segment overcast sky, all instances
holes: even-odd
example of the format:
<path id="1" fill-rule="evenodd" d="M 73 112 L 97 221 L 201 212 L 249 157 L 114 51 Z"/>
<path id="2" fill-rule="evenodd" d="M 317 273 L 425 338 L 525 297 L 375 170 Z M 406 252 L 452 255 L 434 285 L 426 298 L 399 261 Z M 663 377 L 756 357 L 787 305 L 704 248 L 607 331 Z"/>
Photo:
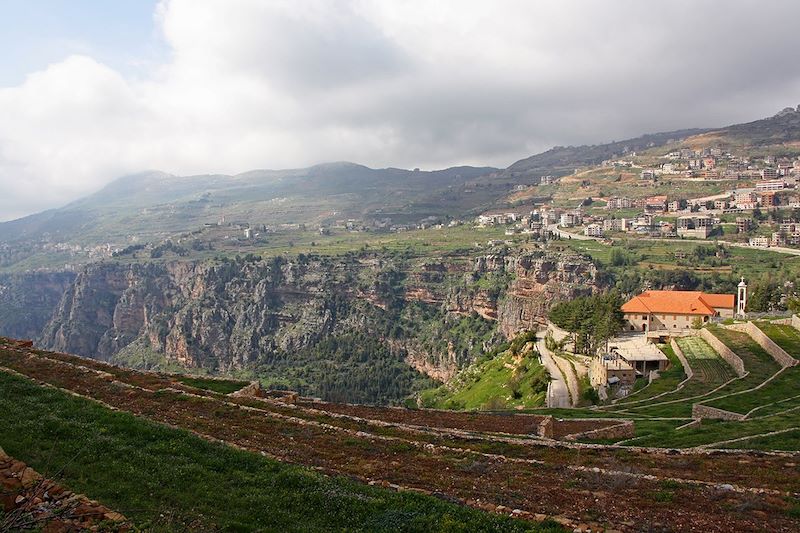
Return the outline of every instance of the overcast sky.
<path id="1" fill-rule="evenodd" d="M 504 166 L 554 145 L 597 143 L 679 128 L 717 126 L 761 118 L 800 101 L 799 2 L 759 0 L 612 1 L 456 0 L 162 0 L 0 0 L 0 157 L 0 221 L 68 203 L 122 175 L 152 168 L 176 174 L 236 173 L 252 169 L 300 167 L 326 161 L 349 160 L 374 167 L 439 168 L 459 164 Z"/>

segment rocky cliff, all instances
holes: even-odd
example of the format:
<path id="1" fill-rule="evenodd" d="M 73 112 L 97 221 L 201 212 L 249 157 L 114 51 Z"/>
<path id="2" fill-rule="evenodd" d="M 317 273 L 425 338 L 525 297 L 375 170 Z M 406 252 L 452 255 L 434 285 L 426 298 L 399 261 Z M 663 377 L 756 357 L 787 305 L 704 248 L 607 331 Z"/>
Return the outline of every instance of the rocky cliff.
<path id="1" fill-rule="evenodd" d="M 58 272 L 54 273 L 40 272 L 0 275 L 0 335 L 14 338 L 27 339 L 34 339 L 38 337 L 52 316 L 66 290 L 70 287 L 75 278 L 75 274 L 71 272 Z"/>
<path id="2" fill-rule="evenodd" d="M 593 264 L 577 257 L 557 257 L 540 250 L 527 253 L 421 259 L 369 253 L 339 257 L 253 258 L 218 262 L 106 263 L 89 265 L 66 290 L 40 340 L 45 347 L 107 360 L 141 350 L 173 363 L 220 372 L 242 371 L 265 372 L 276 378 L 293 376 L 286 386 L 322 381 L 346 368 L 368 373 L 384 365 L 387 383 L 404 372 L 408 365 L 438 380 L 446 380 L 497 341 L 543 322 L 547 308 L 555 301 L 593 291 L 596 275 Z M 408 387 L 413 387 L 413 377 L 405 376 Z M 311 384 L 306 392 L 321 392 Z M 319 370 L 333 364 L 328 374 Z"/>

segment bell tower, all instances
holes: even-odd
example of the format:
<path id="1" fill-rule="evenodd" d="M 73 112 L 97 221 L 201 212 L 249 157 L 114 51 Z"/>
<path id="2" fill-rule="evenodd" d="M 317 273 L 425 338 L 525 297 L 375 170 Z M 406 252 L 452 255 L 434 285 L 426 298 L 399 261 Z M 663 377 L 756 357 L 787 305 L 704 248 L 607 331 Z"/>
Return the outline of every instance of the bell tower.
<path id="1" fill-rule="evenodd" d="M 737 316 L 743 317 L 745 316 L 745 312 L 747 300 L 747 285 L 742 277 L 740 282 L 738 285 L 737 312 Z"/>

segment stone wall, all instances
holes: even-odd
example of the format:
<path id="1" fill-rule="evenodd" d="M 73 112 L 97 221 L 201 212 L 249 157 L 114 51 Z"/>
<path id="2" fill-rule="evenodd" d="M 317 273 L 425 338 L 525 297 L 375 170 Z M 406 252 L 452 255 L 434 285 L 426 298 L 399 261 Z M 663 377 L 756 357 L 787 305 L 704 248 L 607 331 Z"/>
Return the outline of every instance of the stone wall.
<path id="1" fill-rule="evenodd" d="M 51 480 L 45 478 L 24 463 L 9 456 L 0 447 L 0 516 L 0 531 L 26 531 L 33 530 L 51 532 L 92 531 L 115 532 L 121 533 L 133 530 L 132 525 L 124 516 L 80 494 L 75 494 Z"/>
<path id="2" fill-rule="evenodd" d="M 635 426 L 633 421 L 629 420 L 624 420 L 619 423 L 605 427 L 582 432 L 568 435 L 562 439 L 572 441 L 582 439 L 620 439 L 631 438 L 635 436 Z"/>
<path id="3" fill-rule="evenodd" d="M 540 422 L 537 429 L 537 433 L 540 437 L 547 438 L 553 438 L 554 432 L 554 420 L 552 416 L 548 416 Z"/>
<path id="4" fill-rule="evenodd" d="M 694 373 L 685 356 L 681 349 L 673 337 L 670 341 L 670 345 L 676 355 L 682 364 L 686 375 L 686 380 L 691 379 Z"/>
<path id="5" fill-rule="evenodd" d="M 710 419 L 718 419 L 730 421 L 741 421 L 745 419 L 746 415 L 732 412 L 700 404 L 694 404 L 692 411 L 692 418 L 697 419 L 701 419 L 705 418 Z"/>
<path id="6" fill-rule="evenodd" d="M 699 336 L 705 340 L 710 346 L 716 350 L 723 359 L 730 364 L 739 377 L 745 376 L 746 372 L 743 361 L 729 348 L 723 343 L 706 328 L 701 328 L 703 329 L 693 331 L 698 331 Z"/>
<path id="7" fill-rule="evenodd" d="M 748 321 L 747 323 L 743 323 L 726 326 L 730 329 L 746 333 L 768 353 L 774 359 L 783 367 L 794 366 L 799 362 L 781 348 L 752 322 Z"/>

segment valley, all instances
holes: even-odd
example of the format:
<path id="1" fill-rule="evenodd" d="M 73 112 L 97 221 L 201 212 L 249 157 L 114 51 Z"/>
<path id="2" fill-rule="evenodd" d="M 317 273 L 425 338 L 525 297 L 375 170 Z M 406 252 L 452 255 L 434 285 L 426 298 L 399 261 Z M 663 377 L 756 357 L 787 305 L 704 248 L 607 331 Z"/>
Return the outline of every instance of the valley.
<path id="1" fill-rule="evenodd" d="M 479 522 L 485 530 L 673 531 L 796 530 L 798 513 L 800 433 L 797 362 L 800 358 L 800 250 L 791 240 L 794 209 L 790 205 L 800 155 L 788 138 L 800 138 L 795 110 L 748 125 L 650 135 L 609 145 L 557 148 L 501 169 L 461 166 L 434 172 L 381 169 L 338 163 L 288 171 L 256 171 L 234 176 L 173 176 L 155 172 L 127 177 L 74 204 L 0 225 L 0 405 L 6 409 L 0 443 L 7 454 L 48 476 L 47 454 L 69 455 L 89 446 L 100 464 L 65 469 L 65 483 L 136 524 L 170 531 L 214 525 L 232 530 L 257 528 L 266 515 L 240 505 L 241 523 L 232 522 L 204 482 L 197 485 L 202 497 L 190 506 L 180 484 L 211 475 L 216 461 L 234 461 L 230 475 L 256 476 L 235 495 L 261 484 L 280 486 L 281 499 L 317 502 L 331 492 L 345 513 L 332 517 L 300 505 L 281 512 L 263 497 L 252 501 L 282 515 L 286 525 L 308 512 L 314 529 L 455 529 Z M 136 497 L 131 486 L 118 490 L 98 471 L 142 470 L 148 461 L 141 453 L 117 463 L 129 439 L 158 454 L 143 436 L 157 433 L 197 473 L 164 464 L 160 487 Z M 715 205 L 735 189 L 756 188 L 766 167 L 783 171 L 784 187 L 770 206 Z M 671 174 L 662 167 L 701 157 L 706 150 L 726 165 L 753 163 L 738 176 Z M 91 428 L 113 427 L 108 454 L 99 452 L 105 429 L 55 452 L 51 435 L 71 435 L 77 420 Z M 715 230 L 676 225 L 687 218 L 709 220 Z M 649 295 L 666 308 L 628 307 Z M 56 406 L 54 415 L 41 422 L 35 415 L 44 403 Z M 775 233 L 780 247 L 749 242 Z M 175 514 L 161 517 L 164 504 Z"/>

